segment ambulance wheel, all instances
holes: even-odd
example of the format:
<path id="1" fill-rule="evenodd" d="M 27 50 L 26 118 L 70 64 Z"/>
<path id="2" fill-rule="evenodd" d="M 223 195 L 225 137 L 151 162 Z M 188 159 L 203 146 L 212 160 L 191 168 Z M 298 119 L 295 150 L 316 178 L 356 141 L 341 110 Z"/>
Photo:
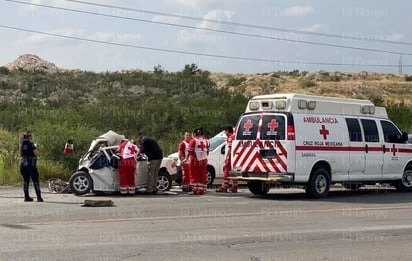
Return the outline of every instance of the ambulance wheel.
<path id="1" fill-rule="evenodd" d="M 252 193 L 255 195 L 265 195 L 269 192 L 270 188 L 270 184 L 266 182 L 260 181 L 251 181 L 247 183 L 247 184 L 250 191 Z"/>
<path id="2" fill-rule="evenodd" d="M 170 175 L 165 171 L 160 171 L 158 175 L 157 187 L 158 191 L 162 192 L 167 191 L 169 191 L 172 185 L 172 179 Z"/>
<path id="3" fill-rule="evenodd" d="M 306 188 L 306 192 L 310 197 L 315 198 L 324 198 L 328 196 L 330 185 L 330 177 L 328 171 L 323 168 L 316 168 L 312 173 L 309 181 L 307 184 Z"/>
<path id="4" fill-rule="evenodd" d="M 79 171 L 74 173 L 71 177 L 69 181 L 70 188 L 73 193 L 77 195 L 83 195 L 89 193 L 92 189 L 93 185 L 92 180 L 89 174 L 83 171 Z"/>
<path id="5" fill-rule="evenodd" d="M 398 191 L 405 192 L 410 192 L 412 191 L 412 167 L 410 167 L 411 169 L 406 169 L 404 173 L 401 180 L 397 181 L 394 185 Z"/>
<path id="6" fill-rule="evenodd" d="M 207 177 L 206 175 L 207 181 L 207 186 L 209 187 L 214 184 L 213 183 L 215 178 L 215 172 L 213 168 L 214 167 L 208 166 L 207 167 Z"/>

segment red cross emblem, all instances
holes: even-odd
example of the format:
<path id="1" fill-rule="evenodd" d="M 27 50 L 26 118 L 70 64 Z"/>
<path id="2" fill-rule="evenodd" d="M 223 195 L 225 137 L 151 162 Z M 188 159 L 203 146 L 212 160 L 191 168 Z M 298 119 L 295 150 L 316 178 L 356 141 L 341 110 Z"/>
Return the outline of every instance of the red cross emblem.
<path id="1" fill-rule="evenodd" d="M 136 154 L 137 152 L 136 148 L 134 147 L 136 146 L 129 146 L 128 149 L 131 154 Z"/>
<path id="2" fill-rule="evenodd" d="M 270 131 L 270 132 L 274 132 L 278 127 L 279 126 L 278 122 L 274 119 L 273 119 L 268 123 L 268 127 Z"/>
<path id="3" fill-rule="evenodd" d="M 329 135 L 329 130 L 326 129 L 324 124 L 323 126 L 322 124 L 322 127 L 319 132 L 320 132 L 321 135 L 323 135 L 323 139 L 325 140 L 327 139 L 327 135 Z"/>
<path id="4" fill-rule="evenodd" d="M 397 150 L 394 143 L 391 150 L 391 151 L 393 154 L 393 156 L 397 156 L 396 155 Z"/>
<path id="5" fill-rule="evenodd" d="M 245 122 L 243 126 L 245 131 L 248 132 L 250 132 L 250 129 L 253 128 L 253 124 L 251 120 L 250 119 Z"/>
<path id="6" fill-rule="evenodd" d="M 196 147 L 202 150 L 200 151 L 205 151 L 206 146 L 203 142 L 202 140 L 199 145 Z"/>

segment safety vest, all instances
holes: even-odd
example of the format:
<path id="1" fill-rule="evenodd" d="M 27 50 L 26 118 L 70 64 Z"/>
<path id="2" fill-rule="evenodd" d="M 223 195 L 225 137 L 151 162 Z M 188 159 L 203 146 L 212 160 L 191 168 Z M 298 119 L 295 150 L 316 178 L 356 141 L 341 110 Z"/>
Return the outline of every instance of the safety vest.
<path id="1" fill-rule="evenodd" d="M 208 153 L 209 148 L 208 141 L 203 138 L 195 138 L 195 144 L 194 151 L 198 161 L 204 160 L 207 159 Z"/>
<path id="2" fill-rule="evenodd" d="M 138 147 L 129 141 L 128 141 L 120 144 L 119 150 L 121 158 L 124 159 L 132 158 L 136 156 L 137 155 L 139 151 Z"/>

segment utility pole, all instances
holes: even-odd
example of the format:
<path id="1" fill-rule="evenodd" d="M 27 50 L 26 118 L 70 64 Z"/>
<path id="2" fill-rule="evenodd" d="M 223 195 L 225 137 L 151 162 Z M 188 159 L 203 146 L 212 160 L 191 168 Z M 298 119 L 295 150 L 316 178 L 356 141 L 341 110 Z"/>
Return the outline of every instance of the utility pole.
<path id="1" fill-rule="evenodd" d="M 403 67 L 402 69 L 403 66 L 402 61 L 402 55 L 400 55 L 399 62 L 399 75 L 402 75 L 403 71 Z"/>

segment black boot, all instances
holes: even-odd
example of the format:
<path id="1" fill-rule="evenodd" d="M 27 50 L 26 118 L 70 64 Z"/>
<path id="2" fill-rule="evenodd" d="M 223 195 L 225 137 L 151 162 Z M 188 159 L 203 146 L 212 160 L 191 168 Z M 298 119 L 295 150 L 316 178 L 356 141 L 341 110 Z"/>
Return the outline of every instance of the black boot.
<path id="1" fill-rule="evenodd" d="M 25 202 L 29 202 L 33 201 L 33 197 L 32 199 L 29 195 L 29 183 L 24 182 L 23 186 L 24 196 L 24 200 Z"/>
<path id="2" fill-rule="evenodd" d="M 37 200 L 38 202 L 42 202 L 44 201 L 41 196 L 40 184 L 36 182 L 34 182 L 34 188 L 37 196 Z"/>

